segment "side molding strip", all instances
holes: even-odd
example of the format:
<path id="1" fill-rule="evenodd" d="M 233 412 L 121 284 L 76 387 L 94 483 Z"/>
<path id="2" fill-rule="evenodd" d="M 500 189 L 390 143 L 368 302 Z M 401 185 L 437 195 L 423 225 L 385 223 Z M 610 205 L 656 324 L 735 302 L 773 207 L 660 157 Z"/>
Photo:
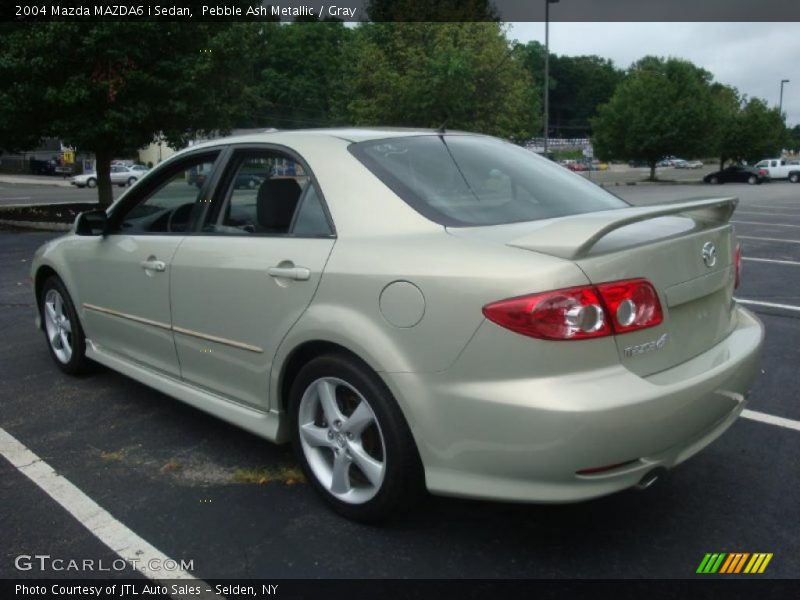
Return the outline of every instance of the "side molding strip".
<path id="1" fill-rule="evenodd" d="M 86 303 L 83 303 L 83 308 L 112 316 L 125 319 L 181 334 L 221 344 L 255 353 L 262 353 L 265 351 L 260 347 L 248 344 L 179 327 L 110 309 Z"/>

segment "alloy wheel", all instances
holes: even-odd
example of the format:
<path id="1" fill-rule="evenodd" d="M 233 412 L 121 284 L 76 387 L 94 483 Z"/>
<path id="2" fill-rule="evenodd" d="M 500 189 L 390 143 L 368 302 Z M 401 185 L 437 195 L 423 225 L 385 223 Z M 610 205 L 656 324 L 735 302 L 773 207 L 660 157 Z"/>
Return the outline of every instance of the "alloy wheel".
<path id="1" fill-rule="evenodd" d="M 386 474 L 386 447 L 383 434 L 375 413 L 369 403 L 359 391 L 344 380 L 331 377 L 323 377 L 312 382 L 306 389 L 301 399 L 298 414 L 299 439 L 304 456 L 313 474 L 324 488 L 338 500 L 352 504 L 362 504 L 369 501 L 381 490 Z"/>
<path id="2" fill-rule="evenodd" d="M 66 364 L 70 361 L 73 352 L 72 341 L 72 326 L 61 294 L 55 289 L 49 289 L 45 297 L 44 310 L 45 326 L 49 343 L 56 357 L 61 363 Z"/>

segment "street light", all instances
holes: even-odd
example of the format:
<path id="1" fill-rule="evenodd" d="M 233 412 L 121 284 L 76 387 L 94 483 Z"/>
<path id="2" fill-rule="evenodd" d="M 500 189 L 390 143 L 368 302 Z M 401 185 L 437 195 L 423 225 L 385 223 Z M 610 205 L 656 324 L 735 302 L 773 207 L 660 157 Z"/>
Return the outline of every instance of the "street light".
<path id="1" fill-rule="evenodd" d="M 545 60 L 544 83 L 544 156 L 548 157 L 549 114 L 549 5 L 560 2 L 558 0 L 545 0 Z"/>
<path id="2" fill-rule="evenodd" d="M 779 113 L 782 117 L 782 106 L 783 92 L 784 84 L 790 82 L 790 80 L 786 79 L 782 79 L 781 81 L 780 92 L 779 109 Z"/>

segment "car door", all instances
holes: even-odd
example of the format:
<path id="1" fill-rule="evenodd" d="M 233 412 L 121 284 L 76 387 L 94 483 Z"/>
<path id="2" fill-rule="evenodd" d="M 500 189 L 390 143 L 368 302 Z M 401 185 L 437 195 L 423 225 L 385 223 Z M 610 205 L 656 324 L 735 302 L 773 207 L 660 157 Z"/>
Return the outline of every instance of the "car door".
<path id="1" fill-rule="evenodd" d="M 184 380 L 236 402 L 261 409 L 269 407 L 268 388 L 272 359 L 281 340 L 312 300 L 335 240 L 334 232 L 319 187 L 300 158 L 283 150 L 245 147 L 233 151 L 200 231 L 187 237 L 172 261 L 171 297 L 176 347 Z M 254 189 L 236 184 L 249 176 L 260 182 Z"/>
<path id="2" fill-rule="evenodd" d="M 174 254 L 185 236 L 188 224 L 202 212 L 204 190 L 186 185 L 187 170 L 201 164 L 210 167 L 218 155 L 216 151 L 196 154 L 166 163 L 143 187 L 132 190 L 110 211 L 107 235 L 83 239 L 70 247 L 69 261 L 74 267 L 74 276 L 81 304 L 80 311 L 87 337 L 101 350 L 175 377 L 180 375 L 171 328 L 169 288 Z"/>

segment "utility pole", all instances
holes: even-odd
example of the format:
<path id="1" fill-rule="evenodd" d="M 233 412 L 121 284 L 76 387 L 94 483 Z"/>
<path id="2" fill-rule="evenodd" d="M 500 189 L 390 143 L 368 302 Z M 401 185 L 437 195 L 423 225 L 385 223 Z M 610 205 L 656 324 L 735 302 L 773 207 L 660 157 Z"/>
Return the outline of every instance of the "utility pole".
<path id="1" fill-rule="evenodd" d="M 780 91 L 779 110 L 779 114 L 780 114 L 782 118 L 782 108 L 783 92 L 784 84 L 789 82 L 791 81 L 787 79 L 783 79 L 781 80 Z"/>
<path id="2" fill-rule="evenodd" d="M 545 0 L 545 58 L 544 81 L 544 155 L 548 158 L 549 117 L 549 4 L 559 2 L 559 0 Z"/>

